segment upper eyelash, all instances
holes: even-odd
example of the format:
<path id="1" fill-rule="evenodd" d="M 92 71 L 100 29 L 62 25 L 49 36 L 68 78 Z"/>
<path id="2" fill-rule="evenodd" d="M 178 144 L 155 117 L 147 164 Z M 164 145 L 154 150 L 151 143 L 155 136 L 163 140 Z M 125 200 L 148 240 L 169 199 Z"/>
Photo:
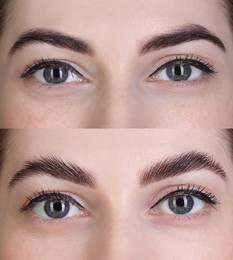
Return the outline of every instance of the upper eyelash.
<path id="1" fill-rule="evenodd" d="M 61 67 L 69 70 L 73 73 L 82 77 L 84 76 L 81 73 L 72 67 L 69 63 L 62 61 L 54 59 L 38 59 L 40 60 L 35 60 L 31 65 L 27 65 L 27 67 L 24 72 L 20 75 L 20 77 L 25 79 L 30 77 L 36 72 L 41 69 L 43 69 L 48 66 L 52 66 L 55 68 Z"/>
<path id="2" fill-rule="evenodd" d="M 35 191 L 31 197 L 27 197 L 27 201 L 26 202 L 19 210 L 21 212 L 29 212 L 36 204 L 50 199 L 53 200 L 65 200 L 74 205 L 78 207 L 83 210 L 85 209 L 84 207 L 69 195 L 58 191 L 47 191 L 42 190 L 42 191 Z"/>
<path id="3" fill-rule="evenodd" d="M 157 73 L 165 69 L 170 65 L 173 65 L 177 63 L 180 63 L 180 65 L 185 64 L 191 65 L 209 74 L 210 75 L 217 73 L 215 69 L 214 70 L 214 66 L 207 62 L 202 58 L 198 57 L 194 57 L 194 55 L 187 55 L 186 57 L 178 56 L 175 57 L 175 59 L 173 58 L 162 65 L 149 75 L 149 77 L 152 77 Z"/>
<path id="4" fill-rule="evenodd" d="M 182 186 L 184 185 L 178 186 L 177 185 L 177 189 L 170 192 L 167 192 L 167 194 L 158 200 L 150 209 L 152 209 L 171 197 L 175 196 L 176 195 L 181 195 L 185 196 L 186 195 L 193 196 L 201 200 L 214 207 L 215 206 L 220 203 L 216 196 L 208 191 L 203 187 L 199 186 L 197 187 L 194 185 L 190 185 L 190 184 L 187 186 Z"/>

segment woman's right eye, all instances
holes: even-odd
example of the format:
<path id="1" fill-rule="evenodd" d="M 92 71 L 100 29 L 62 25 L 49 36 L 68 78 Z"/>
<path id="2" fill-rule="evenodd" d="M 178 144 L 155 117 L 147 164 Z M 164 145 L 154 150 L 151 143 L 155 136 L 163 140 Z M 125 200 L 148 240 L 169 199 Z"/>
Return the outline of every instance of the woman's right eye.
<path id="1" fill-rule="evenodd" d="M 69 195 L 62 193 L 58 193 L 54 192 L 52 193 L 48 193 L 42 192 L 44 193 L 39 194 L 34 198 L 29 198 L 29 202 L 20 209 L 20 212 L 24 212 L 27 213 L 31 212 L 35 214 L 37 216 L 44 219 L 60 219 L 69 218 L 75 216 L 82 216 L 86 212 L 85 208 L 72 197 Z"/>
<path id="2" fill-rule="evenodd" d="M 53 85 L 65 84 L 75 82 L 82 83 L 86 83 L 87 79 L 71 65 L 68 63 L 63 61 L 53 60 L 41 60 L 32 65 L 30 65 L 27 69 L 21 76 L 21 78 L 25 79 L 30 78 L 34 78 L 38 81 L 44 84 L 55 84 Z"/>
<path id="3" fill-rule="evenodd" d="M 37 215 L 44 218 L 50 218 L 54 219 L 65 218 L 71 217 L 77 215 L 81 215 L 82 212 L 81 209 L 69 202 L 64 200 L 46 200 L 48 201 L 41 202 L 34 206 L 32 210 L 32 212 L 33 212 Z"/>

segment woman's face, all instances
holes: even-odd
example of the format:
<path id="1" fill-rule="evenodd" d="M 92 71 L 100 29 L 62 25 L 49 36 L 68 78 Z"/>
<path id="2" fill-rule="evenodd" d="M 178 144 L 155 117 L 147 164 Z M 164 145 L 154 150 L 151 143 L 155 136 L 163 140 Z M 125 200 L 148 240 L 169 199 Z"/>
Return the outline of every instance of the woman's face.
<path id="1" fill-rule="evenodd" d="M 194 127 L 233 127 L 233 97 L 233 76 L 232 72 L 233 62 L 233 45 L 232 33 L 225 10 L 217 0 L 195 0 L 187 2 L 186 0 L 133 0 L 105 1 L 101 0 L 81 1 L 77 0 L 55 1 L 14 0 L 8 16 L 9 20 L 5 28 L 0 45 L 1 86 L 0 95 L 0 127 L 7 127 L 52 127 Z"/>
<path id="2" fill-rule="evenodd" d="M 11 136 L 5 161 L 1 171 L 0 188 L 0 258 L 9 260 L 32 259 L 173 259 L 232 259 L 233 207 L 233 185 L 232 164 L 226 138 L 221 132 L 207 130 L 185 131 L 166 130 L 129 132 L 124 130 L 114 131 L 77 131 L 73 130 L 53 131 L 44 130 L 22 131 L 17 130 Z"/>

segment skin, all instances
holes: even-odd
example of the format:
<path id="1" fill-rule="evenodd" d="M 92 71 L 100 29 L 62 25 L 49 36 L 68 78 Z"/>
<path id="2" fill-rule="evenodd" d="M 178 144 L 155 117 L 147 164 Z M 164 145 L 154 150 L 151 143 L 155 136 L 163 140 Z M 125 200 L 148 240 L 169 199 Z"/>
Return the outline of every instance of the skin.
<path id="1" fill-rule="evenodd" d="M 233 87 L 233 75 L 231 71 L 233 60 L 232 32 L 224 10 L 217 0 L 191 0 L 187 6 L 187 0 L 178 0 L 166 1 L 162 0 L 112 1 L 102 1 L 97 0 L 85 1 L 69 0 L 69 4 L 63 1 L 53 1 L 15 0 L 0 42 L 0 75 L 1 79 L 0 102 L 0 127 L 26 128 L 31 127 L 107 128 L 160 127 L 170 128 L 183 127 L 233 127 Z M 212 65 L 218 73 L 213 76 L 201 76 L 194 82 L 176 84 L 170 81 L 158 80 L 149 83 L 147 79 L 157 65 L 167 59 L 178 55 L 199 57 Z M 154 35 L 174 29 L 185 24 L 197 24 L 203 26 L 220 38 L 226 48 L 226 53 L 208 41 L 203 40 L 186 43 L 139 56 L 138 49 L 142 42 Z M 64 84 L 59 87 L 48 87 L 32 78 L 28 80 L 22 80 L 19 76 L 33 61 L 40 58 L 65 60 L 75 66 L 85 74 L 88 83 L 78 83 Z M 72 36 L 81 38 L 91 43 L 95 48 L 96 57 L 89 57 L 70 50 L 59 48 L 46 44 L 33 44 L 23 48 L 9 57 L 9 51 L 19 35 L 28 30 L 36 28 L 45 28 L 55 30 Z"/>
<path id="2" fill-rule="evenodd" d="M 232 201 L 233 189 L 232 161 L 225 136 L 221 132 L 208 130 L 178 131 L 173 130 L 141 131 L 128 132 L 123 130 L 94 132 L 69 130 L 58 131 L 38 130 L 18 130 L 13 133 L 11 137 L 6 158 L 1 172 L 0 187 L 0 258 L 9 260 L 34 259 L 56 259 L 151 259 L 232 259 L 233 205 Z M 228 180 L 224 180 L 209 170 L 194 171 L 152 183 L 146 186 L 140 187 L 139 180 L 143 169 L 165 158 L 193 150 L 210 154 L 220 164 L 226 173 Z M 56 156 L 66 161 L 71 161 L 86 169 L 96 181 L 96 189 L 43 175 L 37 176 L 29 176 L 9 190 L 7 187 L 16 169 L 20 167 L 24 161 L 36 157 L 34 156 Z M 214 208 L 205 205 L 195 216 L 181 217 L 160 213 L 152 214 L 150 208 L 158 198 L 159 194 L 169 192 L 171 187 L 185 184 L 200 185 L 207 190 L 221 202 Z M 18 210 L 35 191 L 40 190 L 58 190 L 70 194 L 86 207 L 87 214 L 83 216 L 75 216 L 61 220 L 46 220 L 37 216 L 33 212 L 26 214 L 21 214 Z"/>

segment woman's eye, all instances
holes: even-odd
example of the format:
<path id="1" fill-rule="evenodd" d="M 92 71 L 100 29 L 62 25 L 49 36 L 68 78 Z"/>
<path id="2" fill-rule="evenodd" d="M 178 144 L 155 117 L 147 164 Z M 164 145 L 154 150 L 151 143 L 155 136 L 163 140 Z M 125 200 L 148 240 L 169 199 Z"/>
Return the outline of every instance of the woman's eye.
<path id="1" fill-rule="evenodd" d="M 81 75 L 79 76 L 70 71 L 66 68 L 51 68 L 47 67 L 49 68 L 42 69 L 36 72 L 35 71 L 34 77 L 38 80 L 44 83 L 51 84 L 61 84 L 73 82 L 81 81 L 82 79 Z"/>
<path id="2" fill-rule="evenodd" d="M 58 219 L 67 218 L 75 216 L 82 216 L 87 213 L 84 207 L 74 199 L 74 198 L 67 194 L 54 192 L 50 193 L 47 193 L 43 191 L 41 192 L 36 192 L 34 197 L 32 198 L 28 198 L 28 200 L 22 208 L 20 208 L 20 212 L 25 213 L 32 213 L 44 219 Z"/>
<path id="3" fill-rule="evenodd" d="M 20 76 L 24 79 L 30 78 L 34 78 L 38 81 L 45 84 L 64 84 L 74 82 L 85 82 L 87 81 L 83 75 L 77 71 L 74 67 L 67 63 L 62 61 L 53 60 L 49 61 L 42 60 L 37 62 L 33 65 L 29 66 L 28 69 Z"/>
<path id="4" fill-rule="evenodd" d="M 39 203 L 33 207 L 32 211 L 37 215 L 41 217 L 46 218 L 58 219 L 71 217 L 77 215 L 81 215 L 82 211 L 82 210 L 77 207 L 78 206 L 73 205 L 69 202 L 64 200 L 48 200 Z"/>
<path id="5" fill-rule="evenodd" d="M 204 74 L 212 75 L 216 73 L 212 65 L 204 62 L 200 60 L 195 60 L 188 58 L 184 58 L 186 59 L 179 59 L 173 60 L 164 64 L 161 66 L 154 72 L 150 75 L 150 78 L 154 81 L 158 80 L 167 81 L 182 82 L 189 81 L 197 79 L 203 75 Z"/>
<path id="6" fill-rule="evenodd" d="M 197 78 L 202 75 L 203 72 L 199 69 L 196 68 L 196 67 L 188 65 L 172 65 L 161 71 L 156 75 L 156 78 L 159 80 L 181 81 L 183 81 L 192 80 Z"/>
<path id="7" fill-rule="evenodd" d="M 174 195 L 176 196 L 172 196 L 161 203 L 159 208 L 162 213 L 169 214 L 175 214 L 179 215 L 190 214 L 195 213 L 199 211 L 205 207 L 205 203 L 201 200 L 193 196 L 187 195 Z"/>

